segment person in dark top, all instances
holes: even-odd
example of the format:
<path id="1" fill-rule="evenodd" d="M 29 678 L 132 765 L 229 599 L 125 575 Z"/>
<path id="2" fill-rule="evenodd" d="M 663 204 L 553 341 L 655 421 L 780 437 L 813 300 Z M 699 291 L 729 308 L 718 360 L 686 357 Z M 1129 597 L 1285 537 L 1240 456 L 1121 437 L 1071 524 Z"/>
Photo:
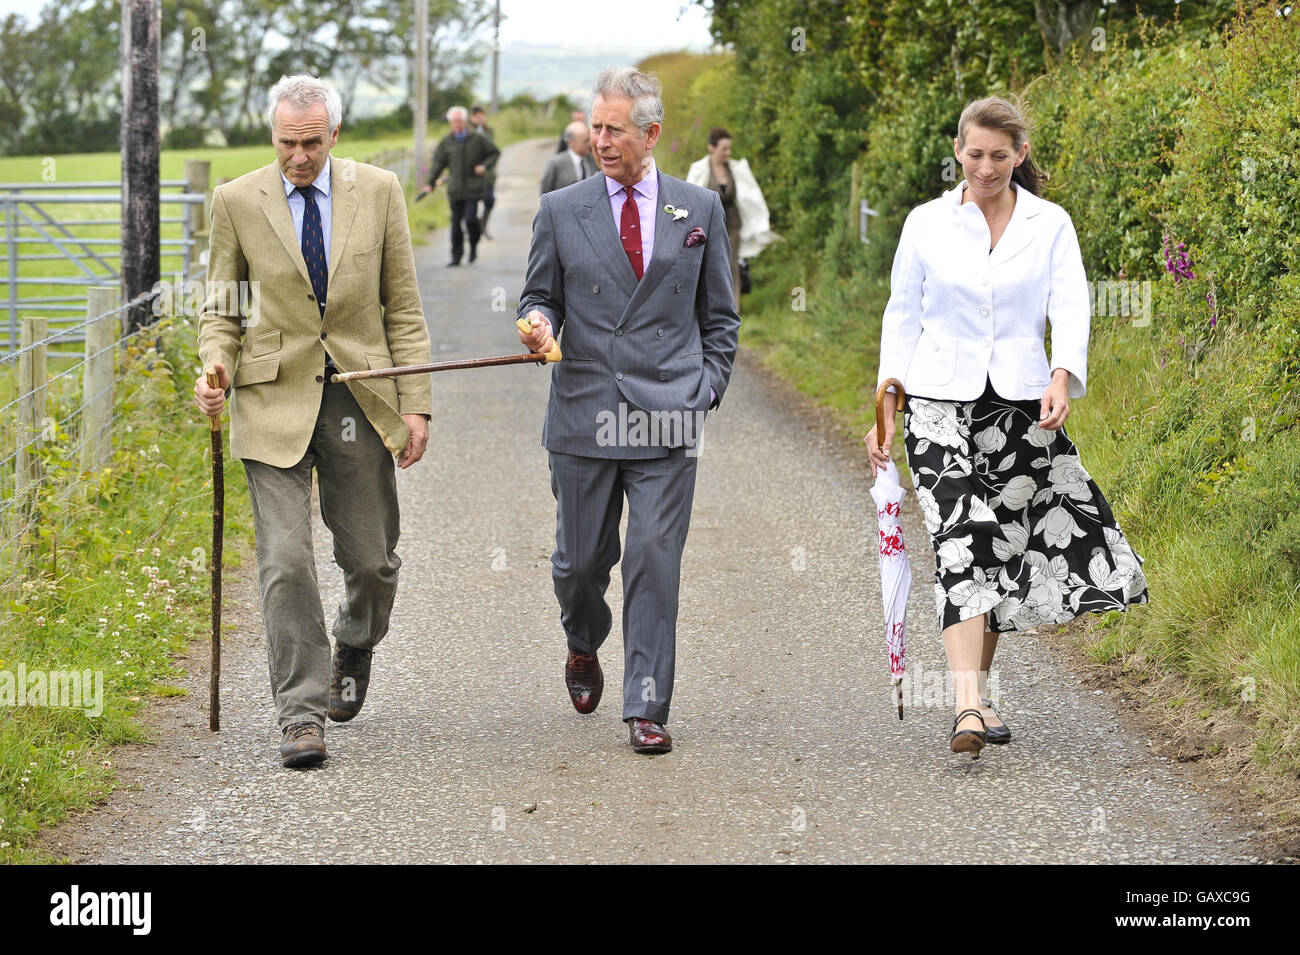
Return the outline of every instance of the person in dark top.
<path id="1" fill-rule="evenodd" d="M 486 178 L 486 189 L 482 202 L 482 214 L 480 220 L 480 229 L 482 238 L 491 239 L 487 226 L 490 215 L 495 203 L 494 189 L 496 176 L 495 167 L 487 169 Z M 479 104 L 470 109 L 470 128 L 494 142 L 494 135 L 492 129 L 486 124 L 486 109 Z"/>
<path id="2" fill-rule="evenodd" d="M 476 206 L 486 193 L 488 173 L 493 169 L 499 156 L 499 150 L 489 138 L 469 128 L 467 108 L 455 105 L 446 113 L 451 130 L 438 144 L 434 153 L 429 180 L 421 189 L 421 196 L 431 192 L 440 182 L 445 170 L 448 197 L 451 209 L 451 234 L 452 256 L 448 266 L 459 266 L 463 255 L 465 232 L 470 239 L 469 262 L 474 262 L 477 256 L 477 244 L 481 235 Z"/>

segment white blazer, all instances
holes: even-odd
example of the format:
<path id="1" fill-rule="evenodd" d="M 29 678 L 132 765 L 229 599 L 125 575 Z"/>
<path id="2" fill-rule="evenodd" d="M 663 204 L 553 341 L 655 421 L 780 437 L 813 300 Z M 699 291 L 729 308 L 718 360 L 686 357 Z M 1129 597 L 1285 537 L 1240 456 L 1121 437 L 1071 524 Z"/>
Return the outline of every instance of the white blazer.
<path id="1" fill-rule="evenodd" d="M 781 238 L 770 229 L 769 211 L 761 190 L 746 159 L 731 159 L 728 164 L 735 181 L 736 196 L 741 223 L 738 257 L 745 259 L 755 258 L 769 244 Z M 708 155 L 692 163 L 688 170 L 685 181 L 707 188 L 709 179 Z"/>
<path id="2" fill-rule="evenodd" d="M 891 271 L 891 294 L 883 316 L 878 384 L 890 377 L 899 378 L 908 394 L 957 401 L 973 400 L 983 394 L 988 377 L 999 396 L 1011 400 L 1040 400 L 1055 368 L 1069 371 L 1068 396 L 1081 398 L 1086 392 L 1090 299 L 1077 237 L 1070 215 L 1061 207 L 1011 183 L 1017 199 L 1009 223 L 990 254 L 991 235 L 985 216 L 973 200 L 961 204 L 965 180 L 952 190 L 913 209 L 905 221 Z M 1044 349 L 1045 322 L 1051 319 L 1051 363 Z"/>

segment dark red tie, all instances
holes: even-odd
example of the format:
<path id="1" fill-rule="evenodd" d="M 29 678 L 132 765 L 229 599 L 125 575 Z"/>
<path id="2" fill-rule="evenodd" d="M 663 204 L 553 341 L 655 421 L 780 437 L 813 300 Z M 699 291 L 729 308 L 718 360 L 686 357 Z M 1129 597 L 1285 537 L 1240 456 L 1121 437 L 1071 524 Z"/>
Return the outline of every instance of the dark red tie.
<path id="1" fill-rule="evenodd" d="M 643 277 L 642 242 L 640 237 L 639 214 L 634 195 L 634 187 L 625 186 L 626 198 L 621 212 L 620 225 L 620 232 L 622 244 L 638 280 Z"/>

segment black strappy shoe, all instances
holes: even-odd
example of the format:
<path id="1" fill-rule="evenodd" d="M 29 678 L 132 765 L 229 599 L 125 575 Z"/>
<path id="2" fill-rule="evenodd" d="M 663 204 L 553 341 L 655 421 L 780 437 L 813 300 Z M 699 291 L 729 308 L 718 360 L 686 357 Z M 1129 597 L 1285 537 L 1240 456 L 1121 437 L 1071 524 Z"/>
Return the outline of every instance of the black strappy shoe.
<path id="1" fill-rule="evenodd" d="M 987 730 L 980 710 L 975 708 L 968 708 L 958 713 L 954 720 L 952 732 L 950 736 L 950 748 L 953 753 L 970 753 L 974 759 L 978 758 L 981 750 L 989 742 Z M 956 730 L 957 725 L 967 716 L 974 714 L 980 721 L 982 727 L 981 731 L 969 730 Z"/>
<path id="2" fill-rule="evenodd" d="M 1012 738 L 1011 732 L 1004 722 L 998 726 L 986 726 L 987 740 L 989 744 L 1005 744 L 1010 742 Z M 991 700 L 981 698 L 981 706 L 989 708 L 1001 719 L 993 705 Z"/>

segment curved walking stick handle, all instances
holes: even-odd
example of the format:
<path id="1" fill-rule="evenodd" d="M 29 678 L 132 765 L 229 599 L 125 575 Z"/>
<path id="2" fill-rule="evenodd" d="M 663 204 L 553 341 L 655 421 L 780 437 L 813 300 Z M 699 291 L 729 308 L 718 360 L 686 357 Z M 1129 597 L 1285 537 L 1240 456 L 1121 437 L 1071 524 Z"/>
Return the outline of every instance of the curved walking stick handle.
<path id="1" fill-rule="evenodd" d="M 551 346 L 544 354 L 547 362 L 558 362 L 562 360 L 562 355 L 558 343 L 553 340 Z M 532 332 L 532 327 L 526 318 L 519 318 L 516 323 L 521 333 L 526 334 Z"/>
<path id="2" fill-rule="evenodd" d="M 883 440 L 883 435 L 885 430 L 884 397 L 891 385 L 896 388 L 898 399 L 896 411 L 903 410 L 906 396 L 902 382 L 895 378 L 888 378 L 879 385 L 876 395 L 876 432 L 878 443 Z"/>
<path id="3" fill-rule="evenodd" d="M 209 368 L 205 370 L 206 382 L 209 388 L 216 389 L 220 388 L 219 377 L 214 369 Z M 216 416 L 209 416 L 210 428 L 211 431 L 216 432 L 221 430 L 220 412 Z"/>

